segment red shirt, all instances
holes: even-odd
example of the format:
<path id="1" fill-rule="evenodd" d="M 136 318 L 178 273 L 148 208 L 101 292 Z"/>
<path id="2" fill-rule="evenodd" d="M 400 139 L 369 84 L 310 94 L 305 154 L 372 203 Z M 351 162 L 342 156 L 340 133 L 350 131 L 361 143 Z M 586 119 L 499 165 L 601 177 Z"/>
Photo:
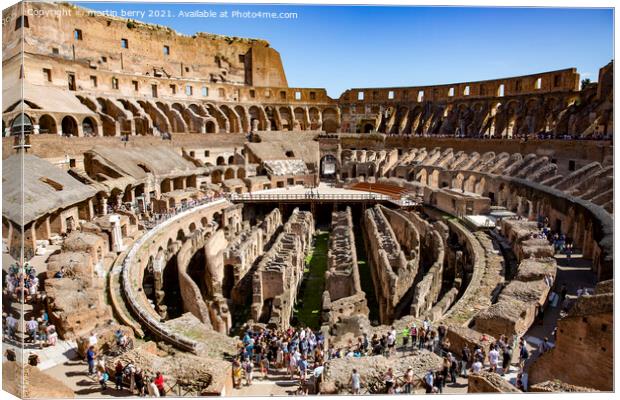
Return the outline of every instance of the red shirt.
<path id="1" fill-rule="evenodd" d="M 164 380 L 163 375 L 158 375 L 154 380 L 155 385 L 159 388 L 157 389 L 163 389 L 164 385 Z"/>

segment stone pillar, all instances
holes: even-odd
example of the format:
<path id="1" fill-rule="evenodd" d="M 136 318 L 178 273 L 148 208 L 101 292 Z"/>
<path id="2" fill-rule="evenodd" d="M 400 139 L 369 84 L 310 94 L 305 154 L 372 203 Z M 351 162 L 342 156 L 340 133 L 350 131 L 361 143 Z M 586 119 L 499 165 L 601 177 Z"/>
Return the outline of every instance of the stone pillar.
<path id="1" fill-rule="evenodd" d="M 92 198 L 87 200 L 88 213 L 88 217 L 90 221 L 91 220 L 95 217 L 95 212 Z"/>
<path id="2" fill-rule="evenodd" d="M 100 204 L 102 209 L 101 211 L 102 215 L 107 215 L 107 204 L 108 198 L 104 196 L 103 195 L 100 199 Z"/>
<path id="3" fill-rule="evenodd" d="M 111 215 L 109 220 L 112 225 L 112 247 L 113 251 L 118 252 L 122 252 L 124 249 L 123 241 L 120 222 L 120 216 L 115 214 Z"/>

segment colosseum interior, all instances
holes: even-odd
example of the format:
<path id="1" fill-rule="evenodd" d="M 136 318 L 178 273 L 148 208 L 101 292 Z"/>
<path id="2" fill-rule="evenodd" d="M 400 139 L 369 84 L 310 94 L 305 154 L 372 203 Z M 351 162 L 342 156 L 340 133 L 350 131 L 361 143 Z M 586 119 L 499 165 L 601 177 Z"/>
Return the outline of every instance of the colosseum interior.
<path id="1" fill-rule="evenodd" d="M 47 15 L 45 22 L 23 13 L 19 4 L 3 11 L 3 17 L 18 16 L 3 25 L 2 61 L 3 69 L 2 138 L 3 178 L 3 316 L 27 320 L 45 313 L 58 338 L 54 345 L 31 343 L 25 330 L 3 335 L 3 388 L 21 397 L 82 396 L 99 391 L 97 381 L 88 379 L 84 357 L 96 336 L 95 350 L 113 381 L 117 362 L 139 368 L 145 377 L 161 371 L 170 396 L 264 394 L 239 384 L 239 357 L 247 332 L 276 335 L 305 328 L 318 338 L 325 356 L 308 355 L 313 374 L 298 389 L 313 394 L 346 394 L 352 367 L 359 371 L 367 393 L 385 393 L 384 375 L 390 367 L 399 380 L 412 367 L 414 392 L 425 392 L 425 373 L 442 370 L 448 351 L 460 362 L 464 345 L 487 353 L 492 343 L 513 344 L 508 371 L 489 371 L 485 357 L 483 370 L 458 379 L 454 393 L 525 391 L 541 391 L 613 391 L 613 61 L 600 68 L 597 82 L 580 86 L 580 73 L 574 68 L 514 77 L 431 86 L 351 89 L 332 99 L 323 88 L 289 88 L 280 54 L 267 41 L 209 34 L 181 35 L 169 28 L 115 17 L 79 15 L 75 6 L 64 3 L 28 3 Z M 388 335 L 398 331 L 396 350 L 351 357 L 363 337 Z M 408 350 L 400 332 L 429 325 L 442 342 Z M 272 365 L 276 378 L 259 387 L 293 391 L 299 382 Z M 520 341 L 531 357 L 519 366 Z M 40 357 L 37 369 L 28 364 L 33 353 Z M 7 361 L 10 351 L 19 360 Z"/>

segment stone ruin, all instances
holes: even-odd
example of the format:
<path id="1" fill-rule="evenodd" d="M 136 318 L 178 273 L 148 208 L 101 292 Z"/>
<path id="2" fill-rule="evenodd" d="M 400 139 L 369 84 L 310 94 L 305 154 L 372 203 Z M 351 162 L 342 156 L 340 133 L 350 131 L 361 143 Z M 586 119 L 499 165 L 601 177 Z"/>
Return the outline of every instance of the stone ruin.
<path id="1" fill-rule="evenodd" d="M 468 388 L 467 393 L 522 393 L 516 387 L 506 381 L 503 377 L 496 373 L 484 371 L 477 373 L 470 373 L 468 376 Z"/>
<path id="2" fill-rule="evenodd" d="M 264 254 L 253 277 L 253 299 L 251 309 L 252 320 L 265 322 L 272 326 L 286 329 L 289 325 L 299 285 L 304 272 L 305 264 L 305 256 L 309 250 L 314 232 L 314 219 L 312 213 L 295 209 L 292 215 L 284 225 L 282 231 L 276 239 L 270 250 Z"/>
<path id="3" fill-rule="evenodd" d="M 419 258 L 419 236 L 413 225 L 400 215 L 395 215 L 389 210 L 379 205 L 365 211 L 364 222 L 368 235 L 366 243 L 368 249 L 369 259 L 375 287 L 375 291 L 379 296 L 379 314 L 382 322 L 393 319 L 396 308 L 405 294 L 411 286 L 418 272 Z M 402 231 L 403 236 L 398 239 L 390 222 L 396 219 L 405 226 Z M 399 245 L 402 239 L 403 246 Z"/>
<path id="4" fill-rule="evenodd" d="M 415 350 L 411 355 L 403 356 L 395 356 L 387 358 L 382 355 L 377 355 L 359 358 L 337 358 L 326 363 L 320 386 L 320 394 L 350 394 L 349 380 L 353 369 L 357 369 L 369 394 L 380 394 L 385 393 L 385 384 L 383 378 L 388 368 L 392 368 L 395 377 L 403 376 L 410 366 L 414 372 L 414 389 L 422 388 L 424 375 L 430 370 L 436 371 L 442 369 L 442 358 L 434 353 L 424 350 Z"/>
<path id="5" fill-rule="evenodd" d="M 586 385 L 590 388 L 602 391 L 613 391 L 614 371 L 613 359 L 609 354 L 613 351 L 614 345 L 613 322 L 613 280 L 609 280 L 598 283 L 593 294 L 579 297 L 566 316 L 559 318 L 557 325 L 558 330 L 555 347 L 538 358 L 529 369 L 529 381 L 532 386 L 547 381 L 559 380 L 566 384 L 579 386 Z"/>
<path id="6" fill-rule="evenodd" d="M 293 159 L 291 160 L 267 160 L 263 162 L 263 164 L 269 176 L 291 176 L 306 175 L 310 173 L 304 161 L 300 159 Z"/>
<path id="7" fill-rule="evenodd" d="M 502 232 L 513 241 L 514 252 L 528 258 L 521 258 L 515 277 L 501 290 L 498 300 L 488 308 L 477 315 L 474 319 L 475 329 L 498 337 L 503 334 L 510 338 L 515 334 L 522 336 L 534 322 L 539 310 L 546 305 L 551 288 L 545 283 L 545 275 L 549 276 L 555 281 L 557 270 L 557 263 L 553 257 L 553 248 L 545 241 L 545 246 L 537 245 L 531 246 L 531 240 L 518 240 L 531 237 L 533 233 L 539 232 L 537 226 L 531 223 L 522 223 L 518 221 L 502 221 Z M 547 256 L 549 252 L 523 251 L 523 248 L 533 248 L 551 247 L 551 257 Z M 543 254 L 544 258 L 535 256 Z"/>
<path id="8" fill-rule="evenodd" d="M 348 206 L 345 212 L 332 212 L 331 232 L 329 241 L 328 260 L 328 269 L 325 274 L 325 288 L 322 299 L 322 320 L 324 325 L 330 326 L 344 318 L 359 314 L 368 315 L 369 311 L 367 306 L 366 295 L 361 289 L 351 211 Z"/>

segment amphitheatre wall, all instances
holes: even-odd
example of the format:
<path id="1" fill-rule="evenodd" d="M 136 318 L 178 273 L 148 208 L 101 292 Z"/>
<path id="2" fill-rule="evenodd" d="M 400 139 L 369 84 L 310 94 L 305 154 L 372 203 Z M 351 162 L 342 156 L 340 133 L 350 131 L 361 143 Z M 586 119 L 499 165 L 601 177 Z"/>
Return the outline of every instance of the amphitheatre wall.
<path id="1" fill-rule="evenodd" d="M 348 206 L 346 211 L 332 213 L 332 230 L 329 241 L 328 260 L 328 269 L 325 274 L 325 290 L 322 297 L 322 308 L 323 312 L 322 319 L 324 325 L 331 325 L 344 318 L 356 315 L 368 315 L 369 311 L 366 300 L 366 295 L 361 288 L 357 256 L 351 211 Z"/>
<path id="2" fill-rule="evenodd" d="M 272 246 L 263 256 L 253 277 L 252 289 L 253 295 L 251 310 L 252 320 L 259 322 L 264 322 L 279 328 L 288 328 L 296 298 L 297 290 L 302 278 L 305 264 L 304 258 L 309 248 L 314 230 L 314 220 L 311 212 L 295 210 L 292 215 L 284 225 L 282 231 L 275 240 Z"/>
<path id="3" fill-rule="evenodd" d="M 608 288 L 603 287 L 613 281 L 604 281 L 598 284 L 593 295 L 579 297 L 573 307 L 566 316 L 558 320 L 558 333 L 555 347 L 538 358 L 529 369 L 529 380 L 531 384 L 541 383 L 548 380 L 558 380 L 568 384 L 577 385 L 586 385 L 591 388 L 603 391 L 613 391 L 613 357 L 609 356 L 613 349 L 613 292 Z M 586 376 L 588 381 L 583 381 Z"/>
<path id="4" fill-rule="evenodd" d="M 378 296 L 380 318 L 382 322 L 386 323 L 394 318 L 394 313 L 396 308 L 413 283 L 418 272 L 419 258 L 419 236 L 415 235 L 415 242 L 406 243 L 405 249 L 410 251 L 405 255 L 399 240 L 391 226 L 384 207 L 377 206 L 367 210 L 364 215 L 364 224 L 366 232 L 365 241 L 370 256 L 369 260 L 376 292 Z M 414 237 L 411 232 L 416 229 L 410 222 L 408 235 L 410 240 Z"/>

